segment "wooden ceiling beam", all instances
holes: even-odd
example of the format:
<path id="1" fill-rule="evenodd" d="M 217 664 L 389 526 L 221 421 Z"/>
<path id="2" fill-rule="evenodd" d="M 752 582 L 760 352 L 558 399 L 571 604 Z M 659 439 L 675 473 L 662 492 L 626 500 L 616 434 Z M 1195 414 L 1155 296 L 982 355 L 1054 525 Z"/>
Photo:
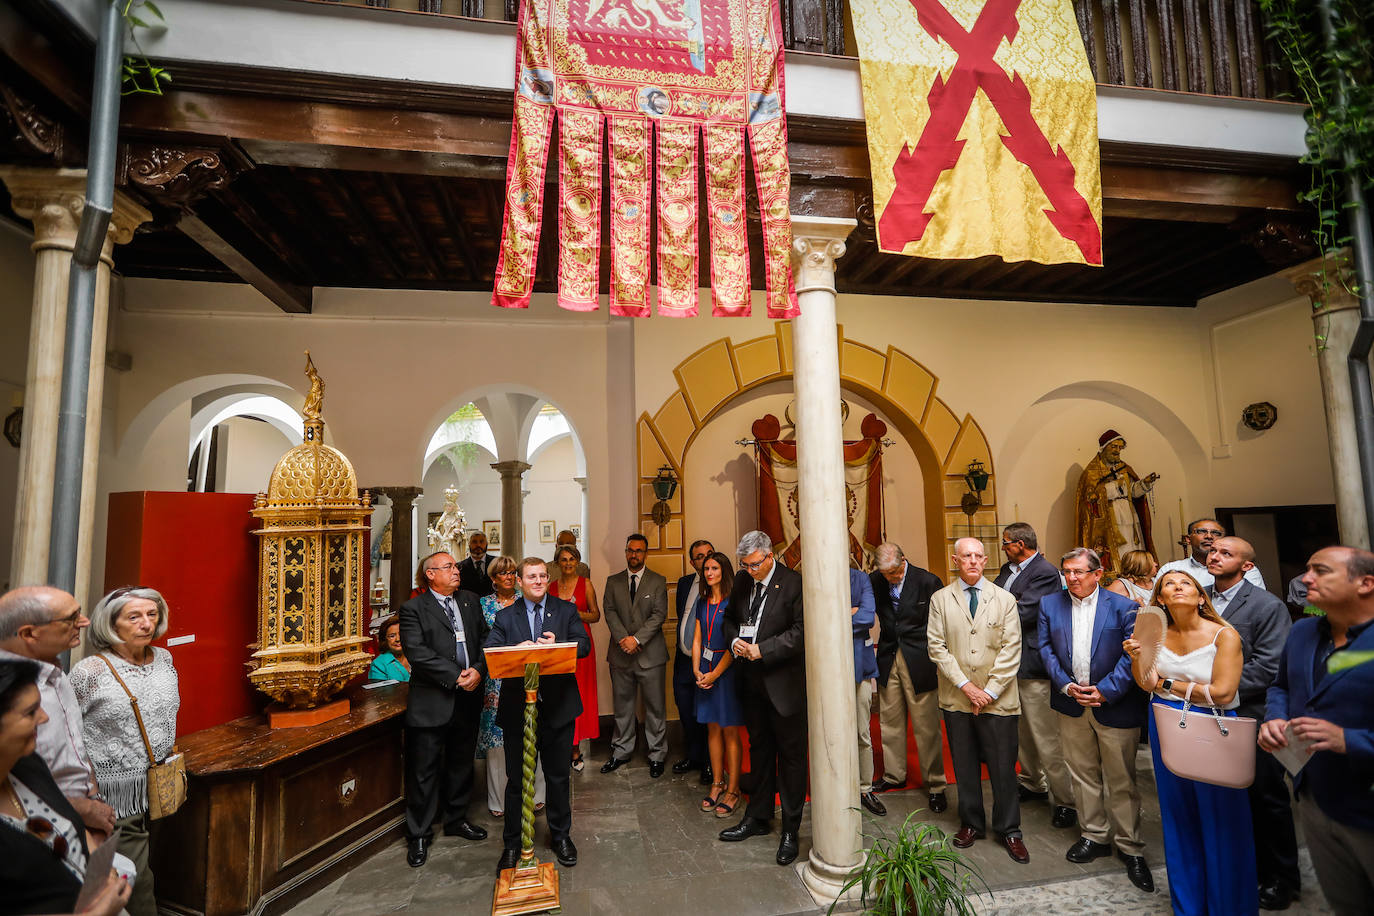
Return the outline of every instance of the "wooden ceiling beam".
<path id="1" fill-rule="evenodd" d="M 179 229 L 285 312 L 307 314 L 313 310 L 313 289 L 277 276 L 257 264 L 196 215 L 187 213 L 178 222 Z"/>

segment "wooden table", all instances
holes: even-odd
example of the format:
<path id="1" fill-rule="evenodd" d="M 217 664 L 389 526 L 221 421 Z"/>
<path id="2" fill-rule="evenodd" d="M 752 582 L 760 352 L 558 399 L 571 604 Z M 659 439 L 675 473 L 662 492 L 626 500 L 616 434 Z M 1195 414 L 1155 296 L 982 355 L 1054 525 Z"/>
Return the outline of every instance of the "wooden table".
<path id="1" fill-rule="evenodd" d="M 153 839 L 153 866 L 161 909 L 190 914 L 273 914 L 285 912 L 296 902 L 340 877 L 348 869 L 403 833 L 404 796 L 403 723 L 408 691 L 406 684 L 353 691 L 350 714 L 318 725 L 271 730 L 264 715 L 249 716 L 182 737 L 177 745 L 187 757 L 189 800 L 176 815 L 160 823 Z"/>

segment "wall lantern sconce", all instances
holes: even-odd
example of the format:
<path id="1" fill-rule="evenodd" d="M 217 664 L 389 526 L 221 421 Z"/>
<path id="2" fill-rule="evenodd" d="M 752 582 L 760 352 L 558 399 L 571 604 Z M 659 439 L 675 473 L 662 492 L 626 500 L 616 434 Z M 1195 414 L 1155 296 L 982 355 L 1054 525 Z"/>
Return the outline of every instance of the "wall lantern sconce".
<path id="1" fill-rule="evenodd" d="M 22 407 L 16 406 L 5 418 L 3 422 L 3 433 L 6 440 L 12 447 L 19 448 L 21 444 L 22 432 Z"/>
<path id="2" fill-rule="evenodd" d="M 657 476 L 651 481 L 651 486 L 657 501 L 651 510 L 651 517 L 654 523 L 660 528 L 666 526 L 671 517 L 671 511 L 668 501 L 672 499 L 678 487 L 678 480 L 672 468 L 667 465 L 659 467 Z"/>
<path id="3" fill-rule="evenodd" d="M 990 477 L 981 461 L 975 458 L 969 464 L 964 476 L 964 480 L 968 488 L 961 501 L 961 507 L 971 520 L 973 516 L 982 505 L 982 495 L 987 488 Z"/>

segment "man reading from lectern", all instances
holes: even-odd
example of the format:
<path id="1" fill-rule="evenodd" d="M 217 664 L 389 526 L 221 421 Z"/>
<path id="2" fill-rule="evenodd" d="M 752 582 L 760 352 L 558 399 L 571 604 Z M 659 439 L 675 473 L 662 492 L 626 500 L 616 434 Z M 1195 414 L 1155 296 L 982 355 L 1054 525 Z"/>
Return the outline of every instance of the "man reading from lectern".
<path id="1" fill-rule="evenodd" d="M 546 812 L 552 850 L 560 864 L 567 868 L 577 864 L 577 850 L 571 839 L 570 770 L 574 723 L 583 708 L 574 673 L 540 676 L 538 695 L 536 745 L 543 767 L 547 788 Z M 498 612 L 485 645 L 489 648 L 576 642 L 579 659 L 590 654 L 590 641 L 575 604 L 548 594 L 549 576 L 545 560 L 529 556 L 520 562 L 517 574 L 522 597 Z M 524 707 L 524 677 L 502 678 L 496 719 L 506 735 L 504 745 L 508 778 L 505 794 L 504 848 L 497 872 L 518 865 L 521 835 Z"/>

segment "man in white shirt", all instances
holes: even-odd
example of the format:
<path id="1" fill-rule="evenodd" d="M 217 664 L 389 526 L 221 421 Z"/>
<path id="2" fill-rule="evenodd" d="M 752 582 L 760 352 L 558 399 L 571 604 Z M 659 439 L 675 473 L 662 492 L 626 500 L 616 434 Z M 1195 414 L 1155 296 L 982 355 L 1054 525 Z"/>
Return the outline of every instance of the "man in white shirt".
<path id="1" fill-rule="evenodd" d="M 1226 536 L 1226 531 L 1215 519 L 1202 518 L 1194 521 L 1188 525 L 1187 534 L 1190 551 L 1190 557 L 1172 561 L 1161 566 L 1155 577 L 1156 585 L 1165 573 L 1180 570 L 1191 574 L 1204 590 L 1213 584 L 1213 575 L 1207 569 L 1208 558 L 1216 541 Z M 1244 579 L 1261 589 L 1265 588 L 1264 580 L 1257 566 L 1252 565 L 1244 574 Z"/>
<path id="2" fill-rule="evenodd" d="M 58 786 L 89 829 L 107 834 L 114 830 L 114 810 L 100 798 L 82 734 L 82 718 L 77 700 L 58 659 L 61 653 L 79 645 L 82 631 L 90 622 L 71 593 L 44 586 L 18 587 L 0 597 L 0 659 L 28 659 L 40 664 L 39 686 L 42 707 L 49 720 L 38 727 L 36 751 L 48 766 Z"/>

